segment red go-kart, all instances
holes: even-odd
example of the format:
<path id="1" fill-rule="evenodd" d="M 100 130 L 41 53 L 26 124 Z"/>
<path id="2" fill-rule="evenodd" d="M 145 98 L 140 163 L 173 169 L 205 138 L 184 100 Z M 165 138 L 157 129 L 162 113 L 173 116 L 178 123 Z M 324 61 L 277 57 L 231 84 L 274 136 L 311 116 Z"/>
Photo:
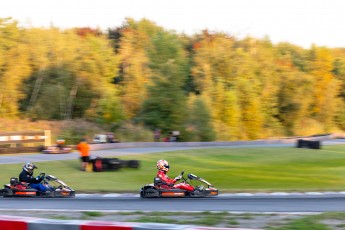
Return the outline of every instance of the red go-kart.
<path id="1" fill-rule="evenodd" d="M 28 183 L 18 181 L 18 178 L 11 178 L 9 184 L 5 184 L 3 189 L 0 189 L 0 196 L 7 197 L 54 197 L 58 198 L 67 197 L 75 197 L 75 191 L 68 186 L 62 181 L 52 175 L 45 176 L 45 173 L 41 173 L 40 175 L 43 179 L 42 183 L 43 183 L 50 188 L 47 192 L 42 192 L 37 190 L 30 187 Z"/>
<path id="2" fill-rule="evenodd" d="M 182 170 L 181 174 L 183 182 L 179 183 L 172 186 L 163 181 L 159 178 L 154 178 L 154 183 L 150 184 L 146 184 L 145 186 L 141 188 L 140 195 L 143 198 L 171 197 L 209 197 L 218 196 L 218 189 L 214 188 L 210 183 L 203 179 L 193 174 L 188 174 L 187 178 L 183 177 L 184 172 Z"/>

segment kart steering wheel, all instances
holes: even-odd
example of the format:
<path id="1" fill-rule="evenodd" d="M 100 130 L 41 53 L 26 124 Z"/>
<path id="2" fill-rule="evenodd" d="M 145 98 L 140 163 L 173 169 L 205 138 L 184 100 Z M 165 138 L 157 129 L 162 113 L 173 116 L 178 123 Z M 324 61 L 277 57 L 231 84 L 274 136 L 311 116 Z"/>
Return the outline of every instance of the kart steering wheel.
<path id="1" fill-rule="evenodd" d="M 41 173 L 40 172 L 39 177 L 43 179 L 41 180 L 45 179 L 45 173 Z"/>
<path id="2" fill-rule="evenodd" d="M 183 177 L 184 172 L 183 170 L 180 174 L 182 179 L 185 181 L 187 180 Z"/>

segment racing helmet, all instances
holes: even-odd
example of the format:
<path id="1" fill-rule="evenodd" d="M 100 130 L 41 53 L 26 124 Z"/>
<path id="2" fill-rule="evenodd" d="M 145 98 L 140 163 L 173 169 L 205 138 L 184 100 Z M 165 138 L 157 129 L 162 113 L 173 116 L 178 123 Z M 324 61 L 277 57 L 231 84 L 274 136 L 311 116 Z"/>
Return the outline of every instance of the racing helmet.
<path id="1" fill-rule="evenodd" d="M 33 170 L 38 167 L 35 166 L 37 165 L 32 164 L 34 163 L 28 162 L 27 163 L 23 165 L 23 170 L 24 170 L 30 174 L 33 174 Z"/>
<path id="2" fill-rule="evenodd" d="M 169 171 L 169 165 L 167 161 L 165 160 L 161 160 L 157 161 L 157 169 L 167 172 Z"/>

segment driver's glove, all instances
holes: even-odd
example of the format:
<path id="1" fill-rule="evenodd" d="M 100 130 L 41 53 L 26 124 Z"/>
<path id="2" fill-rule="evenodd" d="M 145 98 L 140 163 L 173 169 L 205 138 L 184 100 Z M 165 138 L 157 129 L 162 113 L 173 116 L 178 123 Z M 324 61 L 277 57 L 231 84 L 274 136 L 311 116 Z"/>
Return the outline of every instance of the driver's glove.
<path id="1" fill-rule="evenodd" d="M 175 178 L 176 181 L 181 180 L 182 176 L 183 175 L 180 175 L 176 177 Z"/>

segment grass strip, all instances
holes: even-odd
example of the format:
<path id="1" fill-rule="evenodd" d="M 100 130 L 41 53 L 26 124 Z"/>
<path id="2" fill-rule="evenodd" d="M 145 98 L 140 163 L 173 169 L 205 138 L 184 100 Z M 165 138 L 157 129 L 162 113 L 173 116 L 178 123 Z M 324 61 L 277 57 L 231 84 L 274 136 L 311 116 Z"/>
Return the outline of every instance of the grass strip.
<path id="1" fill-rule="evenodd" d="M 169 177 L 174 177 L 184 170 L 186 174 L 193 173 L 207 180 L 222 192 L 273 191 L 342 191 L 345 187 L 345 148 L 342 144 L 334 146 L 323 146 L 322 150 L 300 149 L 291 147 L 277 148 L 217 148 L 197 149 L 121 156 L 120 159 L 128 160 L 133 159 L 140 160 L 141 167 L 139 169 L 123 168 L 117 171 L 103 172 L 84 172 L 79 170 L 80 166 L 79 159 L 63 161 L 35 162 L 38 167 L 35 173 L 44 172 L 58 177 L 79 192 L 133 192 L 137 193 L 144 184 L 153 182 L 153 178 L 156 174 L 156 160 L 165 159 L 170 163 Z M 1 173 L 0 180 L 3 184 L 8 183 L 10 178 L 18 176 L 22 168 L 22 164 L 1 165 Z M 22 162 L 25 163 L 25 157 Z"/>

